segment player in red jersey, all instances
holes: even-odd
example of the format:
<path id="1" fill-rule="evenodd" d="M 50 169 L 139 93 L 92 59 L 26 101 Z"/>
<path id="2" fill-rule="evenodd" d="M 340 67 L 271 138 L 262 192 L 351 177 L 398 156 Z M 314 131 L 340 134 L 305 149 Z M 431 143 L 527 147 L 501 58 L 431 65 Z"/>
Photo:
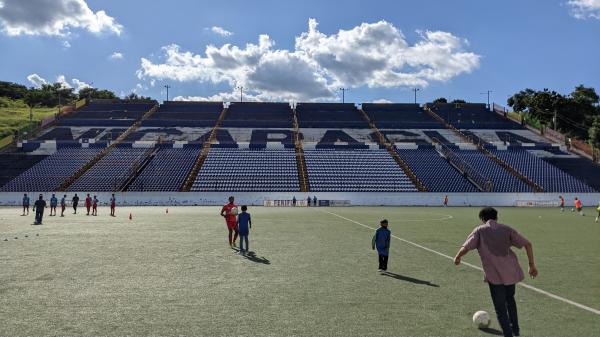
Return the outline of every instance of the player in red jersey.
<path id="1" fill-rule="evenodd" d="M 561 196 L 559 196 L 560 210 L 562 212 L 564 212 L 565 201 L 563 197 Z"/>
<path id="2" fill-rule="evenodd" d="M 85 200 L 86 210 L 87 208 L 87 213 L 86 215 L 90 216 L 90 211 L 92 204 L 92 197 L 91 199 L 90 194 L 87 194 L 87 196 Z"/>
<path id="3" fill-rule="evenodd" d="M 227 226 L 229 233 L 229 243 L 232 248 L 235 246 L 235 242 L 238 238 L 237 215 L 237 207 L 234 203 L 234 198 L 232 195 L 229 199 L 229 203 L 223 206 L 222 211 L 221 209 L 220 215 L 224 217 L 226 221 Z M 232 233 L 236 233 L 235 234 L 232 241 Z"/>

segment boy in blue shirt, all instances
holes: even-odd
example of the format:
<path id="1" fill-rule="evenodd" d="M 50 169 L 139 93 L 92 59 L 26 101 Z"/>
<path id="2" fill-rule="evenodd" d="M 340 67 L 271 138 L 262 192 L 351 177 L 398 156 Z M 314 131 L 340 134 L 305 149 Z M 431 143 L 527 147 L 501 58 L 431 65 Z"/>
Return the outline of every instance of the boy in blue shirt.
<path id="1" fill-rule="evenodd" d="M 65 194 L 61 199 L 60 204 L 61 202 L 61 217 L 64 217 L 64 212 L 66 208 L 66 199 L 67 195 Z"/>
<path id="2" fill-rule="evenodd" d="M 29 198 L 27 194 L 24 194 L 23 201 L 22 199 L 23 212 L 22 216 L 29 215 L 30 198 Z"/>
<path id="3" fill-rule="evenodd" d="M 98 199 L 96 195 L 94 195 L 92 202 L 92 214 L 93 216 L 97 216 L 97 208 L 99 200 Z"/>
<path id="4" fill-rule="evenodd" d="M 240 254 L 244 254 L 249 251 L 249 244 L 248 240 L 249 230 L 251 227 L 251 217 L 249 213 L 247 213 L 247 206 L 243 205 L 241 208 L 242 212 L 238 216 L 237 222 L 240 241 Z M 245 243 L 245 250 L 244 247 L 244 241 Z"/>
<path id="5" fill-rule="evenodd" d="M 56 198 L 55 194 L 52 194 L 52 196 L 50 200 L 50 216 L 56 216 L 56 210 L 58 202 L 57 198 Z M 53 213 L 54 211 L 54 215 Z"/>
<path id="6" fill-rule="evenodd" d="M 390 241 L 391 237 L 391 232 L 388 228 L 388 221 L 389 220 L 385 219 L 380 222 L 381 227 L 376 230 L 375 234 L 372 239 L 372 249 L 374 250 L 377 248 L 379 259 L 379 267 L 378 272 L 383 273 L 387 270 L 387 266 L 389 254 Z"/>

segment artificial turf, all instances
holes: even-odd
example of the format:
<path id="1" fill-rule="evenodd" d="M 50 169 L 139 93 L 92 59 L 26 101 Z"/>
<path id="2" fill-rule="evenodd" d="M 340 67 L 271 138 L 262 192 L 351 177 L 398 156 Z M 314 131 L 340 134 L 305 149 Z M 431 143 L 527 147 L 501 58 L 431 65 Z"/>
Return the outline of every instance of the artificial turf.
<path id="1" fill-rule="evenodd" d="M 490 332 L 479 331 L 472 326 L 471 317 L 476 310 L 486 310 L 494 316 L 491 301 L 481 272 L 467 266 L 454 266 L 451 260 L 396 239 L 392 240 L 388 275 L 377 274 L 377 256 L 370 246 L 372 230 L 326 212 L 331 212 L 371 227 L 377 227 L 380 219 L 387 217 L 393 234 L 452 257 L 477 222 L 477 208 L 356 207 L 344 208 L 250 208 L 253 219 L 250 241 L 251 257 L 237 256 L 228 245 L 225 225 L 217 207 L 170 207 L 168 215 L 163 207 L 118 208 L 116 218 L 108 217 L 108 210 L 101 208 L 98 217 L 68 214 L 65 218 L 46 216 L 43 226 L 32 226 L 33 216 L 21 217 L 18 208 L 0 208 L 0 336 L 469 336 L 489 336 Z M 540 276 L 525 283 L 596 309 L 600 309 L 600 224 L 595 224 L 591 208 L 586 217 L 553 209 L 499 208 L 500 222 L 509 223 L 533 242 Z M 523 336 L 598 336 L 600 316 L 519 286 L 517 294 Z M 480 266 L 476 252 L 471 252 L 463 260 Z M 517 251 L 522 265 L 527 266 L 525 252 Z M 499 329 L 494 317 L 492 328 Z"/>

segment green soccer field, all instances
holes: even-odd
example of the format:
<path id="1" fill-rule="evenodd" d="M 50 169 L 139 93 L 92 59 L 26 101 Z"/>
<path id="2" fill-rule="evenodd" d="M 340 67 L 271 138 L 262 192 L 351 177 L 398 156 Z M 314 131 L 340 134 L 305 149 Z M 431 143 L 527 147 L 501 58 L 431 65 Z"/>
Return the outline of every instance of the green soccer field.
<path id="1" fill-rule="evenodd" d="M 218 207 L 174 207 L 166 214 L 163 207 L 117 208 L 117 218 L 110 218 L 106 208 L 101 208 L 99 217 L 67 214 L 65 218 L 46 216 L 43 226 L 32 226 L 33 216 L 21 217 L 18 208 L 0 208 L 0 336 L 444 336 L 491 336 L 490 332 L 479 331 L 471 325 L 471 315 L 478 310 L 486 310 L 494 316 L 492 328 L 499 329 L 482 272 L 466 265 L 457 267 L 443 254 L 452 256 L 478 221 L 476 208 L 353 207 L 349 208 L 250 208 L 254 224 L 250 236 L 250 248 L 256 254 L 249 258 L 238 255 L 228 246 L 226 228 Z M 518 286 L 517 295 L 523 336 L 598 336 L 600 323 L 600 223 L 594 223 L 595 212 L 589 208 L 585 217 L 555 209 L 530 209 L 500 208 L 500 222 L 510 224 L 532 241 L 540 274 L 537 279 L 524 281 L 544 293 Z M 369 248 L 373 230 L 383 217 L 389 219 L 393 236 L 388 277 L 377 273 L 377 254 Z M 463 260 L 479 267 L 480 263 L 475 251 Z M 528 265 L 524 251 L 518 251 L 521 266 Z M 579 308 L 575 304 L 585 305 L 589 310 Z M 418 247 L 397 238 L 423 246 Z"/>

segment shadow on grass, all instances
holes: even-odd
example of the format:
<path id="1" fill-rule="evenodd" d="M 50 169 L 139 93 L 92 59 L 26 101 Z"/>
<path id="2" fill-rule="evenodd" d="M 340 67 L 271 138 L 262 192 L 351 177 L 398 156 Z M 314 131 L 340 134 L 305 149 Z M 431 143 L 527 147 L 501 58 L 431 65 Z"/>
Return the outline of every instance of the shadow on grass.
<path id="1" fill-rule="evenodd" d="M 488 334 L 494 335 L 503 336 L 503 333 L 500 331 L 496 329 L 492 328 L 479 328 L 479 330 Z"/>
<path id="2" fill-rule="evenodd" d="M 421 285 L 426 285 L 432 287 L 438 287 L 439 289 L 439 285 L 432 283 L 429 281 L 422 280 L 410 277 L 397 274 L 389 272 L 383 272 L 382 275 L 393 278 L 399 280 L 408 282 Z"/>
<path id="3" fill-rule="evenodd" d="M 257 263 L 262 263 L 260 264 L 270 265 L 271 263 L 268 259 L 264 257 L 260 257 L 256 256 L 255 252 L 253 252 L 251 251 L 242 256 L 248 260 Z"/>

